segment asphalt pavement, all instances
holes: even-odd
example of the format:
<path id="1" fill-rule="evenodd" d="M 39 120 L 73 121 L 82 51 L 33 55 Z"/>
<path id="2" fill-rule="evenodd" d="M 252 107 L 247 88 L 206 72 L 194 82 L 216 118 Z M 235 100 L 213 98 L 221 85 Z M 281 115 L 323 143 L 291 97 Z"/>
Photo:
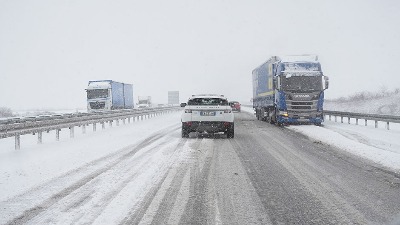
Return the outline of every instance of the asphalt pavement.
<path id="1" fill-rule="evenodd" d="M 181 138 L 179 123 L 149 137 L 139 145 L 129 146 L 112 155 L 102 158 L 42 185 L 28 192 L 0 203 L 9 218 L 7 224 L 217 224 L 400 224 L 400 188 L 399 175 L 368 161 L 359 158 L 339 149 L 309 139 L 305 136 L 285 128 L 258 121 L 249 112 L 235 113 L 235 138 L 229 140 L 224 134 L 208 135 L 191 134 L 189 138 Z M 118 212 L 119 216 L 111 217 Z"/>

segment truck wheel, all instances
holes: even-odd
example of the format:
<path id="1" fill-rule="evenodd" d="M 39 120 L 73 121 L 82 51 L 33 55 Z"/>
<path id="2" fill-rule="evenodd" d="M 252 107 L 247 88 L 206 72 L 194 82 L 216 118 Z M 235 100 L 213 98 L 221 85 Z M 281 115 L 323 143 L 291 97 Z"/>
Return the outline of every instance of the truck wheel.
<path id="1" fill-rule="evenodd" d="M 190 133 L 187 129 L 186 130 L 182 124 L 182 128 L 181 132 L 182 138 L 188 138 L 189 137 L 189 133 Z"/>
<path id="2" fill-rule="evenodd" d="M 271 116 L 269 116 L 269 120 L 270 124 L 275 124 L 276 120 L 276 118 L 275 113 L 274 113 L 270 111 L 272 113 L 268 114 Z"/>
<path id="3" fill-rule="evenodd" d="M 227 134 L 227 138 L 234 138 L 234 124 L 232 124 L 232 125 L 229 129 L 228 127 Z"/>

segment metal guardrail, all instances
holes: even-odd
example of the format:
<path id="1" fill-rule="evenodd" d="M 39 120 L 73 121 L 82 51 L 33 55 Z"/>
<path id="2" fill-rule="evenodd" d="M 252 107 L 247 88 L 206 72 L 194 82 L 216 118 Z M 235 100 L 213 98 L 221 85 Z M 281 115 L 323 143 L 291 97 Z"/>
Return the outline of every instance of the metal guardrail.
<path id="1" fill-rule="evenodd" d="M 97 128 L 96 124 L 101 124 L 103 130 L 105 128 L 105 124 L 108 123 L 110 128 L 115 120 L 118 127 L 119 125 L 120 119 L 124 125 L 127 119 L 128 123 L 130 123 L 132 118 L 132 122 L 147 119 L 168 112 L 182 109 L 179 107 L 165 107 L 163 108 L 156 108 L 141 110 L 129 110 L 113 111 L 100 113 L 80 114 L 64 118 L 49 118 L 38 121 L 26 121 L 22 123 L 18 123 L 4 124 L 0 125 L 0 139 L 15 136 L 15 148 L 16 150 L 20 149 L 20 136 L 26 134 L 38 134 L 38 144 L 42 144 L 42 133 L 54 130 L 56 131 L 56 140 L 59 141 L 59 132 L 63 129 L 69 128 L 70 132 L 70 138 L 74 138 L 74 127 L 82 127 L 82 132 L 86 134 L 86 126 L 92 124 L 95 132 Z"/>
<path id="2" fill-rule="evenodd" d="M 376 122 L 375 123 L 375 128 L 378 128 L 378 122 L 386 122 L 386 127 L 389 131 L 389 123 L 400 123 L 400 116 L 385 115 L 373 114 L 356 113 L 348 112 L 334 111 L 324 110 L 324 115 L 328 117 L 330 121 L 332 116 L 336 117 L 335 118 L 335 122 L 337 122 L 337 117 L 341 117 L 341 123 L 343 123 L 343 118 L 347 118 L 349 125 L 350 123 L 350 119 L 356 119 L 356 123 L 358 126 L 358 120 L 361 120 L 360 119 L 365 121 L 365 126 L 369 125 L 368 124 L 368 120 Z"/>

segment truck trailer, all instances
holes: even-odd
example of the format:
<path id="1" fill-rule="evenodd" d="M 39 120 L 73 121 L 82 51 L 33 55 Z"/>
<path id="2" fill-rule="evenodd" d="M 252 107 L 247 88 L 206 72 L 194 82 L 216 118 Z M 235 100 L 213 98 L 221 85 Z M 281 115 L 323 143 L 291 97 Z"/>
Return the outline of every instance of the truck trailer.
<path id="1" fill-rule="evenodd" d="M 114 81 L 112 80 L 96 80 L 94 81 L 89 81 L 87 89 L 87 107 L 88 111 L 103 111 L 119 109 L 130 109 L 134 108 L 133 93 L 133 85 Z"/>
<path id="2" fill-rule="evenodd" d="M 324 119 L 323 113 L 324 91 L 328 88 L 329 82 L 329 78 L 323 75 L 320 63 L 317 56 L 311 55 L 302 55 L 300 56 L 287 56 L 283 57 L 273 56 L 264 63 L 252 71 L 253 95 L 253 106 L 257 119 L 280 125 L 287 124 L 310 123 L 320 126 Z"/>

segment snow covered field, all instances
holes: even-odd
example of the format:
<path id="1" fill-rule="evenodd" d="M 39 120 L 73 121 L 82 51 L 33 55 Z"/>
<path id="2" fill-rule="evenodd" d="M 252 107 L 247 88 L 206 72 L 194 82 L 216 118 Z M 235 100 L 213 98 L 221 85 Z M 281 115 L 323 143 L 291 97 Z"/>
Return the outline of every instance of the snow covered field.
<path id="1" fill-rule="evenodd" d="M 321 127 L 310 125 L 291 125 L 286 128 L 302 133 L 310 138 L 339 148 L 348 152 L 362 157 L 366 159 L 371 160 L 384 166 L 393 169 L 400 173 L 400 124 L 390 123 L 390 130 L 386 130 L 384 123 L 379 123 L 378 128 L 374 128 L 374 123 L 370 121 L 367 127 L 362 124 L 364 123 L 359 123 L 359 125 L 355 125 L 355 121 L 350 120 L 351 124 L 348 124 L 346 119 L 342 125 L 339 118 L 335 123 L 333 116 L 330 122 L 327 118 Z M 253 108 L 242 107 L 243 111 L 253 113 Z"/>
<path id="2" fill-rule="evenodd" d="M 67 173 L 77 168 L 84 166 L 90 162 L 112 154 L 119 151 L 124 148 L 135 146 L 146 138 L 152 134 L 175 125 L 177 128 L 180 124 L 180 112 L 174 112 L 146 120 L 123 125 L 110 127 L 106 126 L 106 130 L 102 130 L 98 127 L 96 132 L 93 132 L 91 127 L 87 127 L 85 135 L 76 128 L 74 139 L 69 138 L 69 130 L 65 129 L 60 132 L 60 141 L 55 141 L 55 132 L 43 133 L 43 144 L 37 144 L 37 135 L 25 135 L 21 136 L 21 150 L 14 150 L 14 138 L 0 139 L 0 201 L 24 192 L 35 186 L 39 185 L 54 178 Z"/>
<path id="3" fill-rule="evenodd" d="M 379 98 L 374 98 L 366 100 L 362 100 L 354 101 L 356 100 L 348 101 L 332 101 L 326 100 L 324 104 L 324 110 L 341 111 L 372 114 L 400 115 L 400 93 L 391 95 Z"/>

